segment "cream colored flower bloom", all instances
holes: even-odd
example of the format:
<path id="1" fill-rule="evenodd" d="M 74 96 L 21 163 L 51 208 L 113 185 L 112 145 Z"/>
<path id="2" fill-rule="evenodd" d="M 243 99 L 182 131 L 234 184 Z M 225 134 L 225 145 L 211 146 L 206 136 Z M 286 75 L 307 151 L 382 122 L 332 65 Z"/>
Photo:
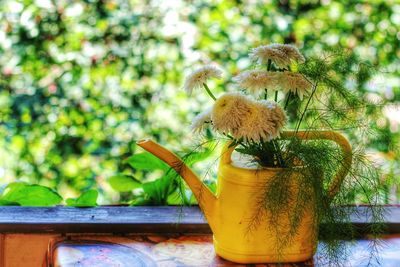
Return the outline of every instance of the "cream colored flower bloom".
<path id="1" fill-rule="evenodd" d="M 278 85 L 284 92 L 288 92 L 290 91 L 293 93 L 298 95 L 301 100 L 302 100 L 304 94 L 312 89 L 312 83 L 305 78 L 302 74 L 287 71 L 283 72 L 280 72 L 278 76 L 277 77 L 278 81 Z"/>
<path id="2" fill-rule="evenodd" d="M 282 68 L 286 67 L 291 64 L 290 63 L 290 59 L 281 51 L 277 49 L 271 48 L 269 44 L 264 46 L 260 46 L 251 50 L 250 54 L 250 58 L 257 61 L 258 64 L 266 64 L 270 59 L 277 67 Z"/>
<path id="3" fill-rule="evenodd" d="M 272 138 L 279 136 L 281 130 L 284 126 L 287 120 L 286 114 L 285 113 L 283 109 L 275 102 L 267 100 L 261 100 L 256 103 L 260 106 L 260 107 L 261 112 L 263 113 L 265 118 L 269 118 L 270 122 L 275 124 L 274 130 L 277 131 L 272 133 Z"/>
<path id="4" fill-rule="evenodd" d="M 244 120 L 242 125 L 239 130 L 234 137 L 238 139 L 242 138 L 246 141 L 253 141 L 257 142 L 264 141 L 269 141 L 279 136 L 282 128 L 286 122 L 286 116 L 282 108 L 274 102 L 266 100 L 262 100 L 260 101 L 254 101 L 251 114 Z"/>
<path id="5" fill-rule="evenodd" d="M 268 141 L 278 136 L 286 121 L 286 117 L 283 109 L 273 102 L 265 100 L 257 101 L 251 99 L 240 93 L 227 93 L 215 101 L 213 109 L 211 113 L 211 117 L 214 129 L 222 133 L 229 133 L 236 139 L 242 139 L 246 141 L 253 141 L 258 142 L 262 140 Z"/>
<path id="6" fill-rule="evenodd" d="M 211 114 L 212 108 L 208 108 L 208 109 L 197 115 L 193 120 L 191 126 L 192 131 L 194 132 L 198 132 L 202 131 L 205 127 L 207 123 L 211 123 Z"/>
<path id="7" fill-rule="evenodd" d="M 242 125 L 244 120 L 246 119 L 250 111 L 252 105 L 252 101 L 246 96 L 240 93 L 226 93 L 218 98 L 214 104 L 211 114 L 211 119 L 215 130 L 221 133 L 230 133 L 234 135 Z"/>
<path id="8" fill-rule="evenodd" d="M 234 77 L 233 80 L 241 87 L 253 92 L 257 92 L 261 90 L 268 89 L 276 89 L 277 85 L 277 81 L 276 76 L 277 76 L 277 72 L 270 72 L 262 70 L 249 70 L 251 71 L 246 71 Z"/>
<path id="9" fill-rule="evenodd" d="M 291 45 L 283 44 L 279 44 L 273 43 L 275 44 L 266 45 L 255 48 L 250 52 L 250 57 L 255 60 L 260 64 L 266 64 L 270 59 L 278 68 L 285 68 L 290 65 L 292 61 L 300 62 L 304 62 L 304 57 L 295 46 Z"/>
<path id="10" fill-rule="evenodd" d="M 206 83 L 207 79 L 214 77 L 215 78 L 221 78 L 222 74 L 222 71 L 218 68 L 214 66 L 210 65 L 208 65 L 200 68 L 194 71 L 189 75 L 186 78 L 184 84 L 184 89 L 188 94 L 192 94 L 193 89 L 197 88 L 202 87 L 204 83 Z"/>
<path id="11" fill-rule="evenodd" d="M 289 44 L 279 44 L 273 43 L 275 44 L 270 44 L 271 47 L 278 50 L 282 51 L 290 60 L 298 62 L 304 62 L 305 60 L 304 56 L 302 55 L 296 46 Z"/>

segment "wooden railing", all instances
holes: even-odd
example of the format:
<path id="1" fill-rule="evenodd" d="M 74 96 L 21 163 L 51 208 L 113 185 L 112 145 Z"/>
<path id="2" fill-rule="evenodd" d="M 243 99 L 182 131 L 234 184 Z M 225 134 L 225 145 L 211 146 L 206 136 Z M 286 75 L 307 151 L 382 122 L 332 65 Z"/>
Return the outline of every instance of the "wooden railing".
<path id="1" fill-rule="evenodd" d="M 4 206 L 0 208 L 0 233 L 168 233 L 211 233 L 210 229 L 203 215 L 197 206 L 189 207 L 164 206 L 146 207 L 108 206 L 103 206 L 92 208 L 76 208 L 60 206 L 54 207 L 24 207 Z M 400 233 L 400 206 L 391 206 L 383 206 L 385 217 L 384 221 L 386 225 L 388 233 Z M 340 207 L 356 209 L 356 214 L 363 214 L 360 216 L 352 216 L 351 220 L 354 225 L 364 233 L 368 233 L 371 223 L 371 219 L 366 206 L 359 206 L 355 207 Z"/>

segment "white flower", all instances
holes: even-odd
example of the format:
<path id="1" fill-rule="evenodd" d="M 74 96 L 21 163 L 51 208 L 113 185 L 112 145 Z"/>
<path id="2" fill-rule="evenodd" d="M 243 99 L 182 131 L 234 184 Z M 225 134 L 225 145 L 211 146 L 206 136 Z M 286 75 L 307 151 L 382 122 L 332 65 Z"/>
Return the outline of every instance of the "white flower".
<path id="1" fill-rule="evenodd" d="M 211 113 L 211 117 L 214 129 L 221 133 L 230 134 L 237 140 L 242 139 L 247 142 L 252 141 L 258 142 L 262 140 L 268 141 L 279 136 L 280 132 L 286 121 L 286 116 L 282 108 L 275 103 L 267 100 L 255 101 L 240 93 L 226 93 L 216 101 Z"/>
<path id="2" fill-rule="evenodd" d="M 189 75 L 186 77 L 183 88 L 188 94 L 192 93 L 193 89 L 197 88 L 202 87 L 204 83 L 206 83 L 207 79 L 214 77 L 215 78 L 220 78 L 222 74 L 222 71 L 218 68 L 214 66 L 210 65 L 208 65 L 200 68 L 194 71 Z"/>
<path id="3" fill-rule="evenodd" d="M 301 63 L 305 61 L 305 59 L 296 46 L 289 44 L 279 44 L 273 43 L 275 44 L 270 44 L 270 47 L 279 50 L 285 54 L 291 61 L 301 62 Z"/>
<path id="4" fill-rule="evenodd" d="M 211 107 L 199 114 L 194 118 L 193 119 L 191 126 L 191 128 L 193 132 L 198 132 L 202 131 L 207 123 L 211 123 L 211 115 L 212 107 Z"/>
<path id="5" fill-rule="evenodd" d="M 267 100 L 261 100 L 256 103 L 258 104 L 260 108 L 260 112 L 264 114 L 265 118 L 266 117 L 268 112 L 268 117 L 271 123 L 274 123 L 274 130 L 272 133 L 272 138 L 279 136 L 281 130 L 284 126 L 287 120 L 286 115 L 284 111 L 276 102 Z"/>
<path id="6" fill-rule="evenodd" d="M 234 77 L 233 80 L 242 88 L 244 88 L 250 91 L 255 92 L 266 89 L 276 89 L 277 85 L 277 72 L 270 72 L 262 70 L 249 70 L 251 71 L 246 71 Z"/>
<path id="7" fill-rule="evenodd" d="M 259 101 L 254 101 L 251 114 L 244 120 L 239 130 L 235 135 L 235 138 L 239 139 L 241 138 L 247 142 L 252 141 L 256 142 L 263 141 L 269 141 L 279 136 L 282 128 L 286 122 L 286 116 L 282 108 L 274 102 L 266 100 L 261 100 Z"/>
<path id="8" fill-rule="evenodd" d="M 251 110 L 252 101 L 246 96 L 240 93 L 231 93 L 226 93 L 217 99 L 214 105 L 212 110 L 211 117 L 214 129 L 221 133 L 230 133 L 235 134 L 243 123 L 243 121 L 248 115 Z"/>
<path id="9" fill-rule="evenodd" d="M 283 44 L 274 44 L 276 43 L 268 45 L 260 46 L 251 50 L 250 55 L 251 58 L 257 61 L 258 64 L 266 64 L 270 60 L 279 68 L 285 68 L 290 65 L 292 61 L 300 62 L 304 62 L 304 57 L 295 46 L 291 45 Z"/>
<path id="10" fill-rule="evenodd" d="M 290 61 L 283 52 L 277 49 L 272 48 L 268 45 L 264 45 L 266 46 L 260 46 L 251 50 L 250 54 L 250 58 L 257 61 L 258 64 L 265 64 L 270 60 L 275 63 L 276 67 L 282 68 L 287 67 L 290 63 Z"/>
<path id="11" fill-rule="evenodd" d="M 302 74 L 287 71 L 283 72 L 279 72 L 278 79 L 278 86 L 285 92 L 292 92 L 293 94 L 297 94 L 301 100 L 303 99 L 303 95 L 307 92 L 311 90 L 313 84 L 305 78 Z"/>

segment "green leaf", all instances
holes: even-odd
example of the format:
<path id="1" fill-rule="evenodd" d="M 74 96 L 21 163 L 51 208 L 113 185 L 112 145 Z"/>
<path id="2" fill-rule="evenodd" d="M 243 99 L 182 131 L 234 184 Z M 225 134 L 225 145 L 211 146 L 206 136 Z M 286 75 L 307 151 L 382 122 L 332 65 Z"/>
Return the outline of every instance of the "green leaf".
<path id="1" fill-rule="evenodd" d="M 0 206 L 19 206 L 19 203 L 15 202 L 8 201 L 6 200 L 0 199 Z"/>
<path id="2" fill-rule="evenodd" d="M 7 202 L 13 202 L 17 203 L 22 206 L 51 206 L 59 204 L 62 200 L 62 197 L 57 193 L 51 189 L 47 187 L 38 185 L 29 185 L 25 183 L 17 182 L 8 185 L 0 199 Z"/>
<path id="3" fill-rule="evenodd" d="M 142 152 L 144 153 L 139 153 L 132 156 L 127 159 L 126 162 L 132 167 L 137 170 L 145 170 L 149 171 L 156 170 L 161 170 L 166 171 L 171 168 L 164 162 L 155 156 L 148 152 Z"/>
<path id="4" fill-rule="evenodd" d="M 143 184 L 143 189 L 146 195 L 152 200 L 152 204 L 157 205 L 162 205 L 162 200 L 163 196 L 162 194 L 162 190 L 160 190 L 160 180 L 162 179 L 159 179 L 149 182 Z"/>
<path id="5" fill-rule="evenodd" d="M 141 196 L 134 198 L 130 203 L 129 202 L 130 206 L 137 206 L 150 205 L 154 204 L 151 199 L 145 196 Z"/>
<path id="6" fill-rule="evenodd" d="M 167 200 L 169 195 L 171 194 L 177 189 L 178 185 L 175 181 L 175 177 L 176 177 L 175 173 L 168 173 L 168 174 L 156 180 L 149 182 L 143 184 L 143 189 L 144 191 L 152 201 L 152 204 L 157 205 L 167 205 Z"/>
<path id="7" fill-rule="evenodd" d="M 113 189 L 119 192 L 128 192 L 134 189 L 142 186 L 141 182 L 137 180 L 133 177 L 131 177 L 123 175 L 118 175 L 110 177 L 108 181 Z"/>
<path id="8" fill-rule="evenodd" d="M 202 161 L 206 159 L 212 154 L 213 150 L 207 148 L 203 151 L 198 151 L 192 152 L 186 155 L 183 159 L 185 163 L 186 164 L 190 166 L 198 162 Z"/>
<path id="9" fill-rule="evenodd" d="M 76 199 L 72 198 L 68 198 L 66 201 L 67 206 L 80 207 L 92 207 L 97 206 L 98 191 L 93 189 L 87 191 L 82 194 L 77 198 Z"/>
<path id="10" fill-rule="evenodd" d="M 168 205 L 183 205 L 184 203 L 183 197 L 177 189 L 176 191 L 175 191 L 167 197 L 167 201 Z"/>

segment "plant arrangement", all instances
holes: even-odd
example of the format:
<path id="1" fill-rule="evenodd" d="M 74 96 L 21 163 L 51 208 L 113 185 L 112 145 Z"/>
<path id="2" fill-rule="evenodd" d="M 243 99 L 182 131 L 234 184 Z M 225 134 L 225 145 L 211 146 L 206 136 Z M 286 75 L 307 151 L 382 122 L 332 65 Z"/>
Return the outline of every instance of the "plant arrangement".
<path id="1" fill-rule="evenodd" d="M 306 242 L 306 246 L 313 246 L 312 241 L 320 238 L 325 241 L 320 247 L 325 253 L 324 260 L 328 260 L 330 265 L 339 265 L 347 255 L 342 238 L 356 238 L 357 232 L 350 222 L 350 216 L 361 216 L 357 211 L 345 205 L 361 202 L 369 204 L 368 213 L 372 220 L 370 232 L 376 235 L 382 232 L 382 213 L 379 207 L 380 182 L 377 168 L 370 161 L 361 146 L 353 144 L 352 151 L 346 139 L 336 131 L 352 129 L 353 142 L 366 136 L 366 128 L 359 125 L 368 104 L 354 91 L 346 89 L 345 81 L 341 80 L 341 73 L 350 74 L 356 82 L 365 82 L 372 69 L 352 54 L 341 51 L 330 51 L 318 57 L 305 58 L 295 46 L 286 44 L 270 44 L 254 48 L 249 55 L 255 64 L 252 68 L 232 77 L 239 90 L 226 92 L 217 97 L 207 83 L 210 78 L 221 79 L 222 71 L 214 65 L 206 65 L 192 72 L 185 80 L 184 89 L 190 95 L 202 87 L 213 101 L 212 106 L 193 118 L 192 127 L 194 132 L 200 133 L 212 130 L 217 133 L 215 138 L 227 141 L 221 157 L 218 179 L 225 180 L 229 175 L 238 182 L 262 181 L 263 185 L 241 196 L 240 189 L 228 193 L 250 203 L 245 209 L 246 225 L 238 224 L 249 234 L 259 235 L 261 227 L 273 240 L 274 256 L 254 257 L 242 256 L 246 253 L 258 253 L 250 249 L 239 250 L 223 248 L 215 241 L 217 253 L 226 258 L 245 263 L 264 261 L 276 262 L 299 261 L 304 255 L 297 257 L 284 257 L 299 248 L 287 249 L 294 242 Z M 179 160 L 170 155 L 166 156 L 162 148 L 147 147 L 143 147 L 165 161 L 184 177 L 194 192 L 214 232 L 214 239 L 219 241 L 237 232 L 215 234 L 221 222 L 214 222 L 215 211 L 206 202 L 214 198 L 206 196 L 204 201 L 200 193 L 196 194 L 189 169 L 176 164 Z M 216 192 L 222 200 L 227 198 L 222 191 L 229 187 L 224 181 Z M 371 251 L 371 261 L 378 245 L 374 242 Z M 227 220 L 236 216 L 237 210 L 226 216 Z M 227 210 L 240 209 L 241 202 L 238 207 L 226 206 Z M 242 174 L 251 169 L 254 175 Z M 225 170 L 228 164 L 231 171 Z"/>

